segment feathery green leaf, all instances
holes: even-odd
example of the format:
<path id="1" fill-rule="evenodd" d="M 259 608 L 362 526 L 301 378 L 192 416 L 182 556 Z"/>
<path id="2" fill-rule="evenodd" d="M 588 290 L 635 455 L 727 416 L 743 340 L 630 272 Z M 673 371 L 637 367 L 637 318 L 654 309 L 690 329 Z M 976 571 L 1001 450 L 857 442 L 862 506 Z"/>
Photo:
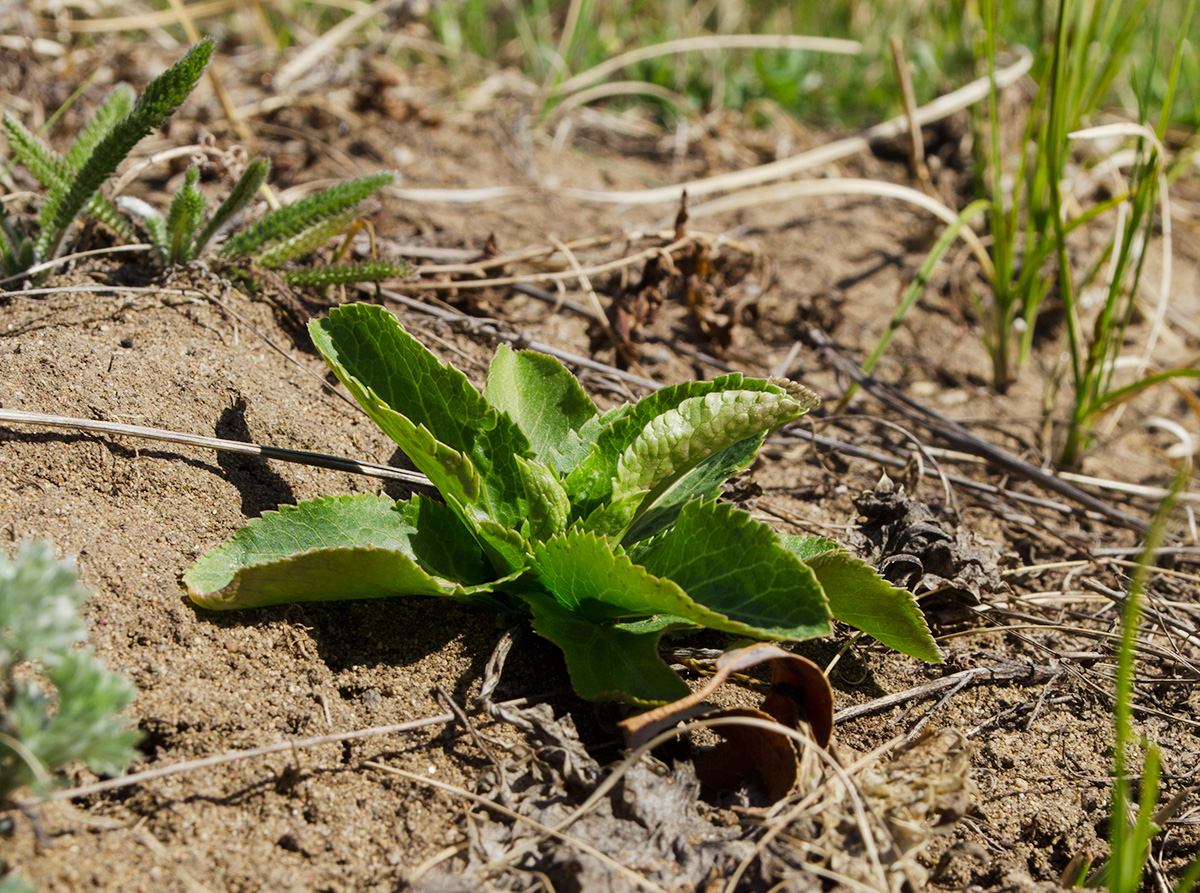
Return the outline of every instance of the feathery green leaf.
<path id="1" fill-rule="evenodd" d="M 10 113 L 6 112 L 3 117 L 2 126 L 12 153 L 30 172 L 44 188 L 51 192 L 62 188 L 66 177 L 67 169 L 64 160 L 38 136 L 27 128 Z"/>
<path id="2" fill-rule="evenodd" d="M 196 237 L 193 249 L 193 256 L 198 257 L 202 255 L 207 244 L 218 231 L 249 204 L 268 176 L 271 164 L 268 160 L 259 158 L 252 161 L 235 184 L 228 198 L 219 206 L 205 226 Z"/>
<path id="3" fill-rule="evenodd" d="M 76 154 L 87 133 L 87 126 L 84 134 L 73 144 L 66 157 L 61 156 L 10 114 L 6 112 L 2 125 L 13 153 L 45 188 L 51 198 L 65 190 L 69 180 L 75 173 L 72 158 Z M 112 203 L 96 193 L 86 205 L 84 211 L 112 228 L 122 239 L 130 239 L 134 233 Z M 120 109 L 122 104 L 116 103 L 115 108 Z"/>
<path id="4" fill-rule="evenodd" d="M 384 261 L 367 261 L 359 263 L 331 265 L 285 271 L 280 275 L 289 284 L 295 287 L 319 287 L 360 282 L 377 282 L 384 279 L 401 278 L 411 275 L 411 269 L 407 264 Z"/>
<path id="5" fill-rule="evenodd" d="M 77 216 L 139 141 L 163 123 L 190 94 L 207 65 L 213 51 L 213 41 L 207 38 L 190 49 L 182 59 L 149 84 L 128 115 L 115 124 L 98 142 L 66 189 L 51 196 L 43 207 L 40 217 L 42 229 L 37 241 L 38 255 L 49 260 L 58 256 L 65 234 Z"/>
<path id="6" fill-rule="evenodd" d="M 35 782 L 37 764 L 53 771 L 74 760 L 84 760 L 94 771 L 117 775 L 136 755 L 133 746 L 141 735 L 128 730 L 119 712 L 133 697 L 133 687 L 122 677 L 105 669 L 89 650 L 73 647 L 86 638 L 86 629 L 76 612 L 88 594 L 78 583 L 78 574 L 71 560 L 55 560 L 49 542 L 22 542 L 14 561 L 0 551 L 0 684 L 9 693 L 0 712 L 0 741 L 19 741 L 21 750 L 0 743 L 0 802 L 16 787 Z M 13 673 L 18 664 L 29 661 L 34 677 L 27 672 Z"/>
<path id="7" fill-rule="evenodd" d="M 206 201 L 204 197 L 196 188 L 199 176 L 199 170 L 195 165 L 191 165 L 186 172 L 184 182 L 174 196 L 166 218 L 167 246 L 168 262 L 173 265 L 186 263 L 194 257 L 192 249 L 194 236 L 204 215 Z"/>
<path id="8" fill-rule="evenodd" d="M 35 264 L 34 242 L 11 220 L 4 205 L 0 201 L 0 262 L 5 276 L 16 276 Z"/>
<path id="9" fill-rule="evenodd" d="M 69 174 L 76 173 L 102 138 L 110 132 L 114 126 L 131 112 L 136 100 L 135 90 L 127 84 L 121 83 L 113 88 L 100 106 L 89 119 L 75 141 L 64 156 L 65 172 Z"/>
<path id="10" fill-rule="evenodd" d="M 260 222 L 243 230 L 228 240 L 219 253 L 226 257 L 245 257 L 251 255 L 268 242 L 286 240 L 303 232 L 319 221 L 326 220 L 350 209 L 382 187 L 395 181 L 396 175 L 391 172 L 380 172 L 333 186 L 271 212 Z"/>
<path id="11" fill-rule="evenodd" d="M 314 220 L 309 226 L 292 236 L 278 240 L 270 240 L 251 256 L 259 266 L 274 269 L 314 251 L 327 243 L 329 239 L 348 230 L 357 215 L 356 210 L 350 209 L 327 218 Z"/>

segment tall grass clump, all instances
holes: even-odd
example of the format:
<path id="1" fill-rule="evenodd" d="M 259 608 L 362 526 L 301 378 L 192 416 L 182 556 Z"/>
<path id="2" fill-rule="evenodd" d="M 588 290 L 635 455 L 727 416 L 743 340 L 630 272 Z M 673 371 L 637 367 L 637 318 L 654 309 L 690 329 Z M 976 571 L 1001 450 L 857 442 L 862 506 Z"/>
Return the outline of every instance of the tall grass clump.
<path id="1" fill-rule="evenodd" d="M 987 112 L 986 188 L 991 194 L 990 225 L 995 276 L 991 303 L 984 308 L 984 339 L 992 361 L 994 386 L 1004 391 L 1030 358 L 1038 316 L 1052 297 L 1059 301 L 1065 318 L 1069 413 L 1057 459 L 1065 466 L 1076 466 L 1090 443 L 1097 418 L 1144 388 L 1170 376 L 1197 374 L 1188 370 L 1169 370 L 1145 375 L 1146 360 L 1139 362 L 1139 380 L 1119 387 L 1114 381 L 1156 225 L 1156 208 L 1165 198 L 1166 155 L 1163 145 L 1187 45 L 1180 37 L 1163 88 L 1157 75 L 1159 32 L 1165 3 L 1153 8 L 1147 0 L 1086 3 L 1075 0 L 1060 0 L 1048 53 L 1038 71 L 1038 87 L 1024 132 L 1015 170 L 1006 170 L 1002 138 L 1004 125 L 994 87 Z M 1128 177 L 1112 196 L 1070 217 L 1063 189 L 1077 138 L 1125 136 L 1135 140 Z M 1137 91 L 1137 124 L 1085 129 L 1129 71 Z M 1099 253 L 1080 271 L 1070 255 L 1072 235 L 1112 221 Z M 985 27 L 983 53 L 991 74 L 996 68 L 998 13 L 995 0 L 981 0 Z M 1149 59 L 1138 56 L 1147 18 L 1155 22 Z M 1101 295 L 1097 309 L 1088 309 L 1081 298 L 1085 293 Z M 1194 4 L 1185 9 L 1179 34 L 1186 35 Z M 1156 83 L 1162 98 L 1154 101 Z"/>
<path id="2" fill-rule="evenodd" d="M 986 324 L 985 339 L 992 361 L 994 386 L 1006 390 L 1029 357 L 1036 319 L 1054 282 L 1045 272 L 1057 257 L 1056 222 L 1062 215 L 1057 191 L 1070 156 L 1068 136 L 1096 113 L 1109 95 L 1115 79 L 1125 68 L 1149 0 L 1112 0 L 1091 4 L 1069 0 L 1060 0 L 1050 46 L 1035 69 L 1038 85 L 1019 149 L 1016 171 L 1005 171 L 1004 127 L 994 83 L 998 33 L 1002 26 L 995 0 L 980 0 L 984 40 L 983 53 L 993 84 L 987 109 L 986 187 L 992 195 L 991 228 L 995 274 L 993 297 Z"/>
<path id="3" fill-rule="evenodd" d="M 863 42 L 861 54 L 831 57 L 789 48 L 721 49 L 716 44 L 640 59 L 611 74 L 624 88 L 605 96 L 610 108 L 644 107 L 663 112 L 666 122 L 702 110 L 728 109 L 748 113 L 755 122 L 789 113 L 812 125 L 862 126 L 903 109 L 892 80 L 888 36 L 894 34 L 905 36 L 918 101 L 924 101 L 969 75 L 973 61 L 970 37 L 960 0 L 943 0 L 918 7 L 895 0 L 873 0 L 863 3 L 739 3 L 697 4 L 680 0 L 638 0 L 620 4 L 607 0 L 537 0 L 528 4 L 495 4 L 473 0 L 446 0 L 431 7 L 428 22 L 439 42 L 451 51 L 452 60 L 481 59 L 516 68 L 542 88 L 543 113 L 554 107 L 560 85 L 622 54 L 685 39 L 739 35 L 807 35 Z M 462 65 L 459 70 L 466 78 L 478 75 L 478 68 Z M 631 88 L 639 83 L 650 88 L 639 92 Z"/>

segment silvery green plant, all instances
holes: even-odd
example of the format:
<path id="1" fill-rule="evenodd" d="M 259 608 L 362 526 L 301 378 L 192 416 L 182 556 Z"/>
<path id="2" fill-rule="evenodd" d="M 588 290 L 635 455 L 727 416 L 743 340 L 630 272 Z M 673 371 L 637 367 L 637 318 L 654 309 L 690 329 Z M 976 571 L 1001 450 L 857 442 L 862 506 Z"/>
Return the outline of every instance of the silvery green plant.
<path id="1" fill-rule="evenodd" d="M 110 225 L 120 236 L 129 237 L 132 230 L 113 205 L 101 196 L 100 189 L 142 139 L 165 122 L 191 93 L 208 63 L 214 48 L 211 39 L 205 39 L 190 49 L 181 60 L 153 80 L 138 98 L 127 84 L 116 87 L 89 120 L 67 153 L 61 156 L 7 112 L 1 125 L 13 156 L 28 168 L 46 190 L 33 231 L 27 233 L 0 208 L 0 262 L 6 275 L 18 275 L 29 268 L 60 257 L 66 237 L 78 217 L 86 213 Z"/>
<path id="2" fill-rule="evenodd" d="M 0 552 L 0 803 L 17 788 L 28 784 L 43 786 L 51 774 L 77 759 L 99 774 L 119 774 L 137 755 L 134 747 L 141 734 L 128 729 L 121 712 L 133 698 L 133 688 L 124 677 L 105 668 L 89 648 L 78 646 L 86 640 L 86 628 L 76 613 L 89 594 L 78 584 L 78 573 L 72 560 L 55 560 L 51 545 L 44 541 L 22 542 L 14 560 Z"/>
<path id="3" fill-rule="evenodd" d="M 444 501 L 421 496 L 399 501 L 372 495 L 325 497 L 266 513 L 192 566 L 183 578 L 195 603 L 217 610 L 295 602 L 415 595 L 444 597 L 530 614 L 536 631 L 562 648 L 574 687 L 584 698 L 650 704 L 673 700 L 689 690 L 657 653 L 663 633 L 704 627 L 758 639 L 799 640 L 830 634 L 832 616 L 863 630 L 891 647 L 934 662 L 942 658 L 912 595 L 888 585 L 872 568 L 825 539 L 781 536 L 717 497 L 725 481 L 752 461 L 766 434 L 814 408 L 818 401 L 810 391 L 790 381 L 747 378 L 739 374 L 667 387 L 639 401 L 600 413 L 568 370 L 549 356 L 501 347 L 493 359 L 482 395 L 460 371 L 439 361 L 380 306 L 360 304 L 341 307 L 309 325 L 315 346 L 368 414 L 434 484 Z"/>

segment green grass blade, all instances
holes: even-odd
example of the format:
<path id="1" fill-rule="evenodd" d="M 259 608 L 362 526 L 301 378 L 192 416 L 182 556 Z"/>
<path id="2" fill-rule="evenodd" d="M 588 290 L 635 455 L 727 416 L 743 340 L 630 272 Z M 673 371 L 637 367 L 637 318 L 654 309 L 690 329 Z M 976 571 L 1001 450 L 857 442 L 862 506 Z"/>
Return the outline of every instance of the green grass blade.
<path id="1" fill-rule="evenodd" d="M 1174 888 L 1174 893 L 1191 893 L 1200 881 L 1200 856 L 1191 861 L 1180 876 Z"/>
<path id="2" fill-rule="evenodd" d="M 1156 131 L 1156 135 L 1159 141 L 1163 141 L 1169 121 L 1184 56 L 1185 47 L 1187 43 L 1186 36 L 1190 34 L 1189 30 L 1195 7 L 1195 0 L 1189 0 L 1184 14 L 1183 21 L 1179 30 L 1180 38 L 1177 42 L 1167 82 L 1167 89 L 1162 104 Z"/>
<path id="3" fill-rule="evenodd" d="M 1089 414 L 1094 415 L 1099 414 L 1139 392 L 1147 388 L 1173 378 L 1200 378 L 1200 369 L 1189 367 L 1181 367 L 1152 374 L 1132 383 L 1105 393 L 1089 405 Z"/>
<path id="4" fill-rule="evenodd" d="M 1122 617 L 1120 644 L 1117 660 L 1114 705 L 1113 783 L 1110 841 L 1111 858 L 1088 878 L 1087 887 L 1106 885 L 1112 893 L 1137 893 L 1147 854 L 1146 845 L 1153 834 L 1150 830 L 1158 789 L 1158 770 L 1157 753 L 1150 747 L 1143 769 L 1143 789 L 1137 817 L 1131 822 L 1129 815 L 1130 795 L 1127 755 L 1135 740 L 1132 721 L 1135 697 L 1136 646 L 1147 576 L 1155 551 L 1164 538 L 1168 520 L 1189 477 L 1189 471 L 1185 469 L 1176 476 L 1169 494 L 1163 502 L 1147 535 L 1139 561 L 1130 583 Z"/>
<path id="5" fill-rule="evenodd" d="M 862 365 L 863 372 L 871 373 L 890 345 L 892 339 L 923 292 L 934 269 L 956 239 L 966 223 L 979 213 L 992 207 L 992 201 L 980 199 L 968 205 L 958 216 L 955 222 L 944 230 L 901 300 L 888 325 L 880 336 L 874 348 Z M 838 405 L 843 406 L 850 400 L 857 390 L 857 383 L 852 383 Z"/>
<path id="6" fill-rule="evenodd" d="M 995 0 L 981 0 L 980 7 L 984 25 L 984 53 L 989 81 L 987 120 L 989 135 L 986 151 L 987 169 L 991 177 L 990 227 L 993 240 L 992 257 L 994 269 L 993 293 L 995 305 L 990 326 L 990 350 L 993 367 L 993 383 L 1002 391 L 1010 382 L 1009 316 L 1015 299 L 1012 288 L 1012 280 L 1015 222 L 1006 212 L 1003 203 L 1003 155 L 1000 144 L 1001 131 L 998 92 L 995 81 L 996 61 L 996 18 Z M 843 401 L 851 397 L 855 389 L 853 384 Z"/>

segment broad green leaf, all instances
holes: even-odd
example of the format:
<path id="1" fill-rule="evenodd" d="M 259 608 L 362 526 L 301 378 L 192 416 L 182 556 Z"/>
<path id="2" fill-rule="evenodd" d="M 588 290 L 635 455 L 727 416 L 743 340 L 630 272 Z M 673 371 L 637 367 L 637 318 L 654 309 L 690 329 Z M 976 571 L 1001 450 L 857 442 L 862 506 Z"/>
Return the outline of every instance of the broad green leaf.
<path id="1" fill-rule="evenodd" d="M 543 462 L 548 462 L 553 453 L 566 446 L 568 435 L 579 430 L 582 425 L 597 415 L 597 410 L 576 379 L 557 359 L 531 351 L 514 351 L 503 343 L 497 350 L 488 372 L 484 396 L 495 409 L 507 413 L 526 436 L 536 456 Z"/>
<path id="2" fill-rule="evenodd" d="M 560 447 L 553 451 L 548 461 L 560 474 L 569 475 L 577 469 L 591 454 L 598 437 L 619 419 L 625 416 L 633 407 L 629 404 L 621 404 L 600 415 L 587 420 L 577 431 L 569 431 Z"/>
<path id="3" fill-rule="evenodd" d="M 479 477 L 479 506 L 488 517 L 504 526 L 518 528 L 528 515 L 525 491 L 516 462 L 516 455 L 533 458 L 527 438 L 507 416 L 497 412 L 458 370 L 443 363 L 404 330 L 395 316 L 377 305 L 356 304 L 332 309 L 328 317 L 310 322 L 310 332 L 319 351 L 372 418 L 399 444 L 424 473 L 434 480 L 434 473 L 422 463 L 431 452 L 427 446 L 420 450 L 425 457 L 408 452 L 413 446 L 406 434 L 380 406 L 407 420 L 414 429 L 424 427 L 438 443 L 466 458 Z M 468 493 L 451 494 L 467 505 L 475 501 Z"/>
<path id="4" fill-rule="evenodd" d="M 525 487 L 529 508 L 527 537 L 535 541 L 542 541 L 565 531 L 570 517 L 570 507 L 567 495 L 561 484 L 558 476 L 551 468 L 536 461 L 517 457 L 518 466 Z"/>
<path id="5" fill-rule="evenodd" d="M 784 587 L 780 599 L 814 597 L 818 602 L 812 612 L 792 605 L 779 607 L 775 621 L 756 626 L 739 616 L 732 616 L 700 600 L 703 593 L 713 594 L 706 580 L 693 580 L 695 593 L 683 589 L 684 582 L 636 563 L 630 556 L 615 551 L 605 540 L 589 532 L 574 531 L 536 546 L 532 563 L 540 584 L 564 608 L 591 622 L 618 620 L 630 622 L 652 615 L 669 616 L 671 624 L 682 622 L 757 638 L 807 638 L 829 632 L 828 617 L 818 585 L 804 566 L 777 546 L 775 559 L 807 576 L 808 589 L 803 584 Z M 719 555 L 710 571 L 721 570 Z"/>
<path id="6" fill-rule="evenodd" d="M 470 458 L 437 440 L 426 427 L 413 425 L 412 421 L 377 399 L 371 391 L 360 389 L 356 381 L 348 379 L 347 386 L 358 401 L 386 435 L 396 442 L 419 469 L 428 476 L 436 489 L 452 504 L 463 508 L 464 520 L 473 525 L 477 513 L 470 509 L 479 499 L 481 491 L 481 479 Z"/>
<path id="7" fill-rule="evenodd" d="M 835 547 L 822 550 L 803 559 L 816 575 L 825 593 L 834 617 L 870 635 L 889 647 L 923 660 L 940 663 L 943 657 L 930 631 L 923 614 L 912 593 L 893 586 L 881 577 L 876 570 L 844 550 Z M 802 537 L 785 537 L 783 546 L 798 555 L 810 551 L 814 544 L 805 545 Z M 818 544 L 828 544 L 823 540 L 818 540 Z"/>
<path id="8" fill-rule="evenodd" d="M 566 609 L 549 596 L 534 591 L 522 593 L 533 613 L 533 626 L 536 632 L 558 645 L 563 652 L 574 690 L 587 700 L 619 700 L 645 705 L 665 703 L 687 695 L 690 689 L 658 655 L 657 646 L 663 630 L 655 629 L 644 632 L 631 631 L 614 625 L 593 623 Z"/>
<path id="9" fill-rule="evenodd" d="M 520 532 L 487 519 L 478 519 L 476 529 L 485 552 L 499 573 L 506 576 L 514 573 L 527 566 L 529 558 L 529 545 Z"/>
<path id="10" fill-rule="evenodd" d="M 698 606 L 727 619 L 720 624 L 705 620 L 703 625 L 735 633 L 770 639 L 805 639 L 830 634 L 829 609 L 817 578 L 801 560 L 781 546 L 773 530 L 727 504 L 696 500 L 683 505 L 675 525 L 661 534 L 630 549 L 630 556 L 650 573 L 677 583 Z M 690 613 L 672 612 L 691 619 Z"/>
<path id="11" fill-rule="evenodd" d="M 674 522 L 683 504 L 693 499 L 713 499 L 718 496 L 724 483 L 739 470 L 750 465 L 762 443 L 763 437 L 759 435 L 738 442 L 712 455 L 685 473 L 651 502 L 633 506 L 637 520 L 623 537 L 623 542 L 628 545 L 654 535 Z"/>
<path id="12" fill-rule="evenodd" d="M 634 404 L 624 403 L 613 407 L 602 414 L 586 422 L 579 430 L 581 437 L 590 444 L 595 442 L 604 431 L 610 428 L 619 420 L 626 417 L 634 408 Z"/>
<path id="13" fill-rule="evenodd" d="M 310 332 L 323 354 L 327 353 L 364 386 L 373 390 L 381 401 L 416 424 L 426 426 L 439 441 L 460 452 L 469 453 L 481 430 L 497 427 L 498 414 L 460 371 L 442 362 L 407 332 L 393 314 L 378 305 L 354 304 L 333 308 L 327 317 L 310 322 Z M 526 441 L 520 451 L 529 449 Z"/>
<path id="14" fill-rule="evenodd" d="M 565 608 L 588 620 L 597 622 L 619 618 L 628 619 L 658 614 L 669 614 L 687 617 L 698 615 L 697 620 L 721 620 L 698 608 L 673 581 L 657 578 L 622 554 L 616 554 L 603 539 L 591 533 L 574 531 L 564 536 L 555 537 L 535 547 L 532 564 L 542 586 Z"/>
<path id="15" fill-rule="evenodd" d="M 780 541 L 783 546 L 807 564 L 812 558 L 829 551 L 841 549 L 839 545 L 832 541 L 821 537 L 785 535 L 780 537 Z"/>
<path id="16" fill-rule="evenodd" d="M 189 586 L 193 602 L 202 607 L 217 610 L 227 610 L 311 601 L 344 600 L 393 597 L 407 595 L 433 596 L 457 594 L 452 587 L 445 587 L 401 552 L 377 547 L 319 547 L 271 562 L 251 565 L 237 572 L 226 587 L 210 592 L 205 591 L 205 584 L 194 575 Z"/>
<path id="17" fill-rule="evenodd" d="M 683 476 L 711 456 L 749 438 L 758 437 L 803 413 L 805 408 L 784 394 L 735 390 L 718 392 L 685 400 L 677 407 L 654 418 L 619 457 L 613 489 L 614 499 L 638 489 L 652 489 L 648 502 L 654 501 Z"/>
<path id="18" fill-rule="evenodd" d="M 596 422 L 603 424 L 597 428 L 587 425 L 580 434 L 593 434 L 594 444 L 588 457 L 567 477 L 566 486 L 578 516 L 587 515 L 609 499 L 620 456 L 654 417 L 676 407 L 685 399 L 742 385 L 744 380 L 740 373 L 733 373 L 705 382 L 688 382 L 662 388 L 632 405 L 623 407 L 624 411 L 607 413 Z"/>
<path id="19" fill-rule="evenodd" d="M 564 476 L 570 474 L 587 456 L 590 452 L 592 444 L 584 439 L 577 431 L 569 430 L 565 435 L 562 442 L 556 447 L 550 450 L 545 460 L 555 471 Z"/>
<path id="20" fill-rule="evenodd" d="M 699 624 L 677 616 L 666 614 L 660 614 L 640 620 L 617 623 L 616 627 L 622 630 L 639 633 L 695 630 L 700 628 Z"/>
<path id="21" fill-rule="evenodd" d="M 649 491 L 643 490 L 629 493 L 621 499 L 601 505 L 585 518 L 575 522 L 578 529 L 594 533 L 603 537 L 612 545 L 618 545 L 628 529 L 631 522 Z"/>
<path id="22" fill-rule="evenodd" d="M 679 409 L 685 402 L 724 392 L 742 392 L 772 395 L 760 408 L 758 414 L 773 401 L 777 401 L 776 409 L 791 406 L 791 412 L 775 424 L 781 424 L 802 414 L 817 403 L 816 398 L 797 385 L 743 377 L 737 372 L 705 382 L 690 382 L 662 389 L 648 396 L 624 412 L 600 432 L 589 456 L 570 473 L 565 484 L 577 517 L 585 516 L 612 498 L 614 482 L 618 475 L 620 462 L 636 442 L 646 437 L 655 421 L 666 414 Z M 704 456 L 694 455 L 696 463 L 712 453 L 773 427 L 757 430 L 748 430 L 739 437 L 707 450 Z M 694 432 L 675 431 L 673 427 L 660 422 L 659 428 L 666 426 L 672 443 Z M 702 423 L 703 419 L 692 412 L 689 421 Z M 703 441 L 705 435 L 714 433 L 710 431 L 694 433 Z M 796 389 L 796 394 L 790 394 L 788 388 Z M 693 447 L 700 449 L 702 444 L 696 443 Z M 626 493 L 634 487 L 625 486 Z M 656 486 L 659 481 L 646 486 Z"/>
<path id="23" fill-rule="evenodd" d="M 206 608 L 230 609 L 302 601 L 333 600 L 410 595 L 465 595 L 465 588 L 483 583 L 488 578 L 481 552 L 460 521 L 445 505 L 420 497 L 398 503 L 381 496 L 322 497 L 250 520 L 229 542 L 203 556 L 183 576 L 193 601 Z"/>

